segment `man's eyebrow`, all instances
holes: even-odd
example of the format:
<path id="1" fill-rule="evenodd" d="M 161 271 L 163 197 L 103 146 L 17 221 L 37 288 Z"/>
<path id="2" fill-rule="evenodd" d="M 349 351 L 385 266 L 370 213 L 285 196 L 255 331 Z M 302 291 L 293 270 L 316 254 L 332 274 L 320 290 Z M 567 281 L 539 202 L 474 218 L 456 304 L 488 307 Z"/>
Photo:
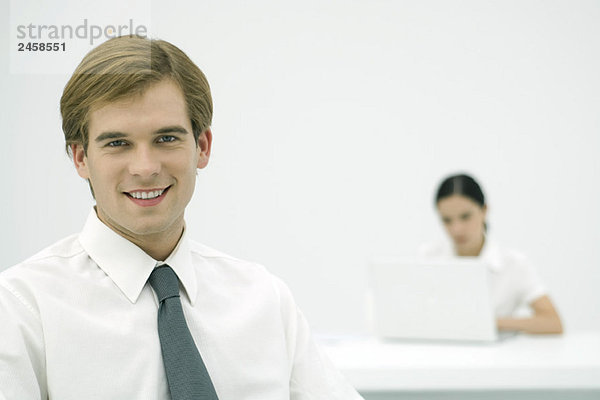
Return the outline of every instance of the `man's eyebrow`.
<path id="1" fill-rule="evenodd" d="M 127 137 L 127 134 L 120 132 L 114 131 L 116 132 L 112 132 L 108 131 L 110 132 L 105 132 L 96 137 L 94 141 L 98 143 L 109 139 L 118 139 L 122 138 Z"/>
<path id="2" fill-rule="evenodd" d="M 184 127 L 177 125 L 172 125 L 174 126 L 169 126 L 161 128 L 155 131 L 154 134 L 176 133 L 188 134 L 189 133 Z"/>

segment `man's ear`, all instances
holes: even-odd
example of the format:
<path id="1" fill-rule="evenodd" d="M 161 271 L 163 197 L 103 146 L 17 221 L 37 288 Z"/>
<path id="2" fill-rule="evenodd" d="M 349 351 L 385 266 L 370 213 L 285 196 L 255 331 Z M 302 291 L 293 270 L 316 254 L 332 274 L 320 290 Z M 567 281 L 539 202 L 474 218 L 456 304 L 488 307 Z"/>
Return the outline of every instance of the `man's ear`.
<path id="1" fill-rule="evenodd" d="M 73 157 L 73 161 L 76 169 L 79 176 L 85 179 L 89 179 L 89 172 L 87 163 L 88 161 L 84 148 L 82 144 L 71 144 L 71 150 Z"/>
<path id="2" fill-rule="evenodd" d="M 197 144 L 198 160 L 197 168 L 201 169 L 207 166 L 210 157 L 212 141 L 212 133 L 210 128 L 208 128 L 200 134 L 198 138 Z"/>

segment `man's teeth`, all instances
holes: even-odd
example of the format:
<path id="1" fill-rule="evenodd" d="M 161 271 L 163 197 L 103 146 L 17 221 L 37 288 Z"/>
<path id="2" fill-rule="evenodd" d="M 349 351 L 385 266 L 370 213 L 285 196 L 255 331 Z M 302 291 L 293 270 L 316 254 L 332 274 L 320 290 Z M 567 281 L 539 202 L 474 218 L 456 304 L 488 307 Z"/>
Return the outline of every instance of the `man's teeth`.
<path id="1" fill-rule="evenodd" d="M 133 192 L 129 193 L 133 198 L 140 199 L 151 199 L 155 198 L 159 196 L 163 193 L 165 189 L 153 191 L 145 192 Z"/>

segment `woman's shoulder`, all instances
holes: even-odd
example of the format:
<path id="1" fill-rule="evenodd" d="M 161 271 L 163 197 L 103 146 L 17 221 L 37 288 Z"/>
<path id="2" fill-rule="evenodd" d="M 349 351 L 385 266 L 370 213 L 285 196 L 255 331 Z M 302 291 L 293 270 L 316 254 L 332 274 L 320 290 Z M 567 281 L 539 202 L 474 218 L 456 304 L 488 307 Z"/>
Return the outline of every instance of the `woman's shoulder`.
<path id="1" fill-rule="evenodd" d="M 486 238 L 486 242 L 485 249 L 490 251 L 490 253 L 501 256 L 519 259 L 522 258 L 526 258 L 525 254 L 519 249 L 510 246 L 506 246 L 504 243 L 496 241 L 494 237 L 490 238 Z"/>
<path id="2" fill-rule="evenodd" d="M 510 282 L 510 286 L 514 288 L 521 294 L 523 303 L 527 304 L 543 295 L 545 295 L 547 291 L 545 286 L 535 267 L 526 255 L 519 250 L 509 247 L 503 246 L 497 243 L 493 242 L 486 251 L 485 260 L 496 273 L 506 282 Z"/>
<path id="3" fill-rule="evenodd" d="M 482 252 L 481 257 L 492 265 L 496 265 L 498 267 L 521 268 L 527 268 L 531 266 L 531 264 L 527 256 L 519 250 L 514 248 L 505 246 L 492 239 L 486 239 L 486 243 Z"/>

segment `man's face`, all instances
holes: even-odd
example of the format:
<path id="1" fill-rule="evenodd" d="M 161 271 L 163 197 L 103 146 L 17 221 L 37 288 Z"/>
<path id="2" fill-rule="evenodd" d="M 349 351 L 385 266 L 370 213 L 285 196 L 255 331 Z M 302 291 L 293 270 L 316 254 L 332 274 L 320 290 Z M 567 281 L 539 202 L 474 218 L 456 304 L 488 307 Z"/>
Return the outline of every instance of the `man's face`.
<path id="1" fill-rule="evenodd" d="M 211 131 L 207 130 L 201 134 L 196 145 L 183 94 L 176 83 L 166 79 L 147 88 L 142 95 L 110 103 L 92 111 L 89 118 L 89 145 L 85 153 L 82 145 L 72 145 L 75 164 L 79 175 L 89 180 L 95 194 L 98 217 L 107 225 L 125 237 L 135 241 L 167 233 L 182 232 L 184 210 L 191 198 L 195 187 L 196 169 L 206 167 L 209 158 L 212 136 Z"/>

